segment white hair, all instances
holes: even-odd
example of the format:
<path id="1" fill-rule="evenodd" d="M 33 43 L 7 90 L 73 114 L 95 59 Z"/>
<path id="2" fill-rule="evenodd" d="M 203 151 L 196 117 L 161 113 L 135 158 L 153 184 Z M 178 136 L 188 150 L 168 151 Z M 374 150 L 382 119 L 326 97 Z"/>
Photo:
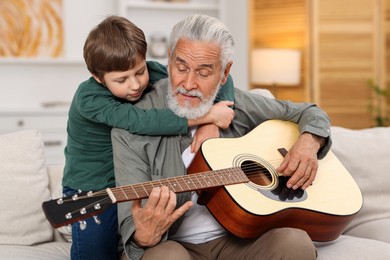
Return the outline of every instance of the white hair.
<path id="1" fill-rule="evenodd" d="M 220 47 L 221 51 L 221 58 L 222 70 L 224 70 L 229 62 L 231 61 L 234 49 L 234 41 L 232 36 L 225 26 L 221 21 L 214 17 L 209 16 L 200 14 L 196 14 L 186 18 L 175 25 L 172 30 L 170 35 L 169 42 L 169 49 L 172 56 L 176 47 L 176 46 L 179 39 L 184 38 L 191 40 L 206 42 L 215 43 Z"/>

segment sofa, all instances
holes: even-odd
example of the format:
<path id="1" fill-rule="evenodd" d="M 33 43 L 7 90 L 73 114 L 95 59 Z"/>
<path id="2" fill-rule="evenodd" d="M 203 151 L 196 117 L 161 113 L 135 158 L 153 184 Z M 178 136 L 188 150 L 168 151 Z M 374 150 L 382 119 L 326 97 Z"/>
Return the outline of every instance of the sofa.
<path id="1" fill-rule="evenodd" d="M 45 158 L 41 134 L 36 129 L 17 132 L 0 135 L 0 194 L 2 198 L 0 205 L 2 212 L 0 216 L 0 260 L 18 259 L 49 259 L 54 260 L 69 259 L 70 242 L 70 236 L 68 228 L 53 229 L 46 219 L 41 207 L 42 202 L 51 197 L 55 198 L 61 196 L 61 187 L 62 165 L 45 165 Z M 318 259 L 322 260 L 353 259 L 390 259 L 390 131 L 390 127 L 353 130 L 337 127 L 332 127 L 331 131 L 334 144 L 332 150 L 351 173 L 360 187 L 363 194 L 364 202 L 363 207 L 348 226 L 345 231 L 338 239 L 328 242 L 315 242 L 318 252 Z"/>

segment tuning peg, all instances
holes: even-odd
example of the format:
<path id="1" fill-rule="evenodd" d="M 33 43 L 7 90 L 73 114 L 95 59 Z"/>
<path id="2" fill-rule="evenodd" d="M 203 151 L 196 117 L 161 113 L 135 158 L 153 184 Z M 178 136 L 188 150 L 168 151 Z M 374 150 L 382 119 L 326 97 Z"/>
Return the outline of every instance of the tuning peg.
<path id="1" fill-rule="evenodd" d="M 80 221 L 79 222 L 80 226 L 80 230 L 85 230 L 87 226 L 87 222 L 84 220 Z"/>
<path id="2" fill-rule="evenodd" d="M 101 225 L 101 220 L 97 217 L 99 216 L 93 216 L 95 223 L 99 225 L 100 223 Z"/>
<path id="3" fill-rule="evenodd" d="M 72 197 L 73 202 L 74 201 L 78 200 L 78 194 L 74 194 Z"/>
<path id="4" fill-rule="evenodd" d="M 87 212 L 86 208 L 84 207 L 80 209 L 80 213 L 81 215 L 85 215 Z"/>

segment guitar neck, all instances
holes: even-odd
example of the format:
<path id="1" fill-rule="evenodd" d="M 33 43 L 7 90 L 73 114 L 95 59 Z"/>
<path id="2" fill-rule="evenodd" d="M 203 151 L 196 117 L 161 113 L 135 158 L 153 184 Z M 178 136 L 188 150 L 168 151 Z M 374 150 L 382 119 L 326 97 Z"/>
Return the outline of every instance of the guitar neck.
<path id="1" fill-rule="evenodd" d="M 111 188 L 107 189 L 107 192 L 113 203 L 117 203 L 134 200 L 147 198 L 153 188 L 157 187 L 166 186 L 171 190 L 176 193 L 199 190 L 216 187 L 241 183 L 250 181 L 240 167 L 233 167 L 214 171 L 210 171 L 194 174 L 180 176 L 148 182 Z"/>

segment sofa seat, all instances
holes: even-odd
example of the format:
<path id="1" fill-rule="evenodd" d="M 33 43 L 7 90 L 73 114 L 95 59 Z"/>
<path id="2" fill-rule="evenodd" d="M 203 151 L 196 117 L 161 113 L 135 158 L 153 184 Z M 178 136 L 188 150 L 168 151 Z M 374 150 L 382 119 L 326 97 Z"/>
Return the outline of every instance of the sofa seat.
<path id="1" fill-rule="evenodd" d="M 338 239 L 328 242 L 314 242 L 315 246 L 316 246 L 318 255 L 317 259 L 320 260 L 386 260 L 390 260 L 390 244 L 385 242 L 372 239 L 351 236 L 349 235 L 341 235 Z"/>
<path id="2" fill-rule="evenodd" d="M 70 250 L 70 243 L 58 242 L 47 242 L 49 243 L 44 243 L 36 245 L 29 246 L 21 245 L 0 245 L 0 259 L 15 260 L 27 260 L 25 259 L 34 260 L 70 260 L 69 254 Z"/>

